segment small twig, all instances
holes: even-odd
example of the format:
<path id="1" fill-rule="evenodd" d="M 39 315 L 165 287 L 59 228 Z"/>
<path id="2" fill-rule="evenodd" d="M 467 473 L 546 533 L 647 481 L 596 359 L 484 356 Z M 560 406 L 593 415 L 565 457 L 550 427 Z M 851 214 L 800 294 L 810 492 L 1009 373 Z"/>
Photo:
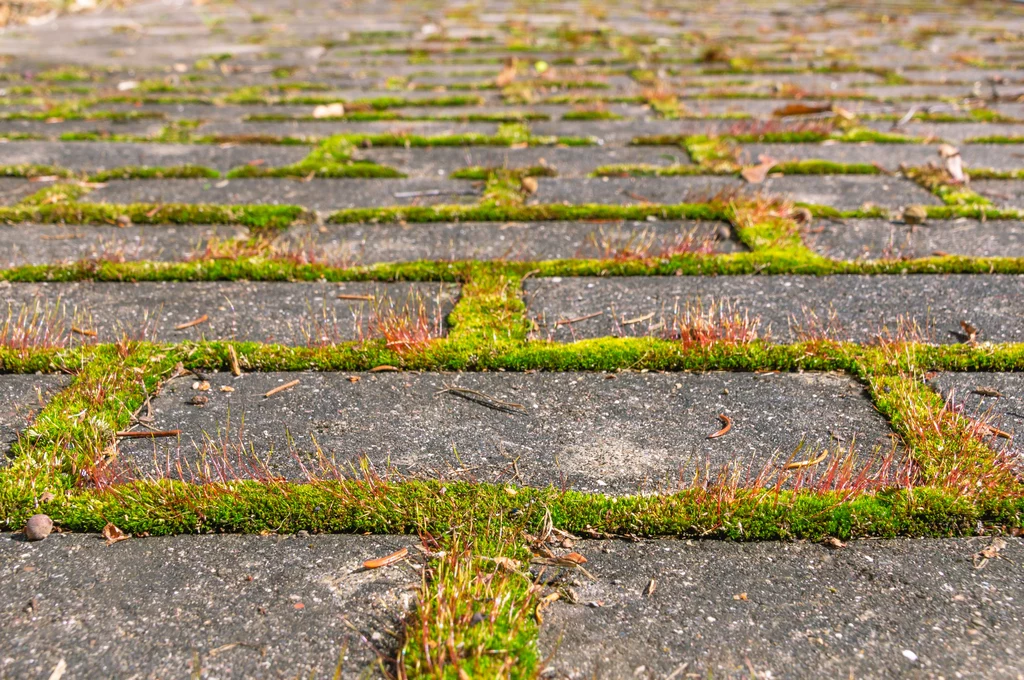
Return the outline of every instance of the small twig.
<path id="1" fill-rule="evenodd" d="M 274 388 L 270 390 L 264 394 L 264 398 L 268 398 L 274 395 L 289 389 L 299 384 L 300 380 L 296 379 L 294 380 Z"/>
<path id="2" fill-rule="evenodd" d="M 182 330 L 190 328 L 198 325 L 208 321 L 208 315 L 204 314 L 196 319 L 192 321 L 175 326 L 173 330 Z"/>
<path id="3" fill-rule="evenodd" d="M 70 330 L 74 333 L 82 335 L 89 337 L 95 337 L 99 334 L 95 330 L 81 329 L 73 325 Z"/>
<path id="4" fill-rule="evenodd" d="M 829 454 L 827 450 L 819 456 L 814 458 L 801 461 L 791 462 L 784 466 L 784 470 L 796 469 L 815 465 L 823 461 Z"/>
<path id="5" fill-rule="evenodd" d="M 175 437 L 180 436 L 181 430 L 174 430 L 152 431 L 138 432 L 140 431 L 127 431 L 117 432 L 115 437 L 124 438 L 142 438 Z"/>
<path id="6" fill-rule="evenodd" d="M 586 320 L 600 316 L 604 315 L 604 311 L 599 312 L 571 319 L 566 319 L 560 320 L 555 323 L 555 327 L 562 325 L 567 325 Z"/>
<path id="7" fill-rule="evenodd" d="M 227 349 L 231 368 L 231 373 L 237 377 L 242 375 L 242 373 L 238 358 L 237 353 L 233 345 L 228 345 Z"/>
<path id="8" fill-rule="evenodd" d="M 403 547 L 397 551 L 381 558 L 364 561 L 363 566 L 364 569 L 375 569 L 384 567 L 397 562 L 405 558 L 408 554 L 408 548 Z"/>
<path id="9" fill-rule="evenodd" d="M 338 294 L 336 299 L 348 300 L 373 301 L 375 300 L 375 296 L 371 295 L 342 294 Z"/>
<path id="10" fill-rule="evenodd" d="M 507 402 L 497 399 L 486 394 L 475 390 L 453 386 L 446 386 L 436 392 L 435 396 L 446 393 L 450 393 L 491 408 L 503 411 L 509 411 L 513 409 L 521 410 L 525 410 L 524 406 L 520 404 L 511 402 Z"/>

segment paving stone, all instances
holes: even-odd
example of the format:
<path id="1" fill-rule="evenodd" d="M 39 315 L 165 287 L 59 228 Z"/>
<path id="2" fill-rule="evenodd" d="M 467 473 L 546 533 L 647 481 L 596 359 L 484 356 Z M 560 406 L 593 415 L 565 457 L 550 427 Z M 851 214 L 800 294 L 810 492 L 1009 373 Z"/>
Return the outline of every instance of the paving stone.
<path id="1" fill-rule="evenodd" d="M 580 258 L 607 258 L 632 252 L 639 256 L 659 256 L 679 250 L 734 252 L 745 249 L 731 237 L 731 228 L 724 223 L 684 221 L 626 222 L 596 226 L 585 222 L 551 222 L 519 223 L 515 222 L 391 224 L 296 225 L 275 244 L 284 252 L 306 252 L 311 249 L 317 259 L 328 262 L 370 264 L 380 262 L 405 262 L 419 260 L 459 260 L 470 259 L 493 260 L 534 260 Z"/>
<path id="2" fill-rule="evenodd" d="M 250 122 L 216 121 L 203 125 L 200 129 L 200 134 L 219 135 L 269 135 L 281 137 L 313 138 L 318 139 L 341 133 L 359 134 L 375 134 L 398 133 L 426 135 L 448 135 L 476 133 L 486 135 L 495 135 L 498 129 L 498 123 L 462 123 L 431 121 L 391 121 L 352 122 L 346 121 L 294 121 Z"/>
<path id="3" fill-rule="evenodd" d="M 16 315 L 24 309 L 44 310 L 53 315 L 55 326 L 67 333 L 72 325 L 97 331 L 97 342 L 113 342 L 124 334 L 139 339 L 168 342 L 191 340 L 237 339 L 293 345 L 315 345 L 373 337 L 373 305 L 380 305 L 382 311 L 412 309 L 412 319 L 422 318 L 436 334 L 444 331 L 444 321 L 458 295 L 456 285 L 429 283 L 363 283 L 203 282 L 117 283 L 83 282 L 79 283 L 14 283 L 0 290 L 9 312 Z M 178 331 L 175 327 L 205 317 L 206 321 Z M 339 294 L 358 297 L 338 299 Z M 423 314 L 417 312 L 422 302 Z M 372 296 L 374 300 L 357 299 Z"/>
<path id="4" fill-rule="evenodd" d="M 70 226 L 55 224 L 29 224 L 0 226 L 0 267 L 14 267 L 28 265 L 63 264 L 84 260 L 117 262 L 145 260 L 154 261 L 183 261 L 204 255 L 209 245 L 215 247 L 227 240 L 249 238 L 248 228 L 231 225 L 167 225 L 120 227 L 105 225 Z"/>
<path id="5" fill-rule="evenodd" d="M 4 453 L 0 457 L 0 468 L 9 462 L 10 446 L 17 440 L 20 433 L 30 425 L 35 416 L 46 404 L 51 397 L 70 383 L 70 377 L 62 375 L 42 375 L 0 374 L 0 444 Z"/>
<path id="6" fill-rule="evenodd" d="M 539 203 L 581 203 L 624 204 L 704 202 L 718 195 L 738 192 L 749 195 L 765 193 L 785 196 L 794 201 L 833 207 L 840 210 L 856 210 L 867 204 L 895 209 L 908 204 L 940 204 L 938 199 L 909 180 L 891 177 L 833 175 L 829 176 L 797 176 L 770 178 L 760 185 L 750 185 L 735 177 L 717 176 L 693 176 L 570 179 L 541 178 L 534 200 Z"/>
<path id="7" fill-rule="evenodd" d="M 827 337 L 864 343 L 873 341 L 881 331 L 893 334 L 915 322 L 927 340 L 943 344 L 963 341 L 959 324 L 964 319 L 980 329 L 979 341 L 1020 342 L 1024 339 L 1024 292 L 1018 275 L 934 275 L 878 276 L 849 275 L 845 276 L 793 276 L 530 278 L 523 284 L 529 315 L 538 322 L 537 336 L 561 341 L 608 336 L 672 336 L 686 326 L 687 307 L 709 313 L 714 305 L 759 321 L 758 331 L 776 342 L 794 342 L 811 330 L 815 314 L 820 327 L 830 326 Z"/>
<path id="8" fill-rule="evenodd" d="M 903 134 L 924 138 L 947 141 L 953 144 L 961 144 L 972 138 L 996 136 L 1018 136 L 1024 133 L 1024 124 L 976 123 L 956 122 L 952 123 L 912 122 L 900 127 L 898 131 Z M 867 122 L 867 126 L 884 132 L 892 132 L 892 123 L 888 121 Z"/>
<path id="9" fill-rule="evenodd" d="M 989 538 L 852 541 L 838 551 L 810 543 L 738 543 L 706 541 L 581 542 L 574 547 L 588 558 L 587 569 L 596 580 L 574 579 L 578 605 L 556 600 L 546 612 L 539 645 L 554 678 L 665 678 L 675 671 L 700 677 L 894 677 L 1017 677 L 1024 644 L 1019 634 L 1024 618 L 1020 603 L 1024 591 L 1016 564 L 1024 557 L 1024 542 L 1010 538 L 1001 558 L 978 570 L 971 556 L 992 542 Z M 644 594 L 652 580 L 656 586 L 650 595 Z"/>
<path id="10" fill-rule="evenodd" d="M 940 372 L 928 382 L 953 406 L 971 417 L 978 419 L 1014 436 L 1010 439 L 994 436 L 985 439 L 998 451 L 1005 453 L 1012 464 L 1019 469 L 1024 470 L 1024 452 L 1015 435 L 1024 429 L 1024 373 L 962 373 Z"/>
<path id="11" fill-rule="evenodd" d="M 433 373 L 357 374 L 357 383 L 340 373 L 251 373 L 237 379 L 226 373 L 211 375 L 207 403 L 194 406 L 193 377 L 170 381 L 152 403 L 156 428 L 183 430 L 180 440 L 126 441 L 121 444 L 122 458 L 132 460 L 142 474 L 176 474 L 177 459 L 191 469 L 225 445 L 234 474 L 248 476 L 252 460 L 239 452 L 255 453 L 273 475 L 306 479 L 305 469 L 321 475 L 337 466 L 344 472 L 364 454 L 378 468 L 393 464 L 401 474 L 509 482 L 620 494 L 676 488 L 690 484 L 697 468 L 714 471 L 728 465 L 749 482 L 765 469 L 772 482 L 803 441 L 807 451 L 853 447 L 857 469 L 894 452 L 887 425 L 874 410 L 862 386 L 846 376 L 819 373 L 762 375 L 738 373 L 678 374 L 621 373 L 613 377 L 592 373 Z M 708 442 L 707 435 L 721 428 L 719 413 L 734 418 L 731 434 Z M 302 382 L 286 392 L 265 398 L 267 391 L 297 378 Z M 472 391 L 461 394 L 438 393 L 448 385 Z M 220 392 L 221 385 L 230 385 L 235 391 Z M 320 473 L 321 456 L 329 462 Z M 501 406 L 490 399 L 519 405 Z"/>
<path id="12" fill-rule="evenodd" d="M 1024 225 L 1016 221 L 984 221 L 961 219 L 949 221 L 929 220 L 923 226 L 885 220 L 858 220 L 817 220 L 803 235 L 805 243 L 817 252 L 828 257 L 845 260 L 916 258 L 944 254 L 978 257 L 1024 257 Z"/>
<path id="13" fill-rule="evenodd" d="M 94 171 L 126 166 L 171 166 L 188 164 L 208 167 L 223 172 L 261 159 L 267 167 L 286 165 L 297 162 L 309 154 L 309 149 L 301 146 L 242 145 L 225 148 L 215 145 L 109 143 L 101 142 L 11 142 L 3 146 L 5 164 L 45 164 L 76 170 Z"/>
<path id="14" fill-rule="evenodd" d="M 134 538 L 109 547 L 95 534 L 53 534 L 43 542 L 29 543 L 7 533 L 0 535 L 0 607 L 5 641 L 0 670 L 5 677 L 48 677 L 63 660 L 70 677 L 208 677 L 231 678 L 333 677 L 344 655 L 341 678 L 383 677 L 377 667 L 377 652 L 392 658 L 398 649 L 402 617 L 411 609 L 420 575 L 406 563 L 367 572 L 359 568 L 364 560 L 385 555 L 417 541 L 404 536 L 262 536 L 222 535 Z"/>
<path id="15" fill-rule="evenodd" d="M 740 160 L 746 164 L 757 164 L 760 155 L 767 155 L 781 162 L 813 159 L 844 163 L 878 164 L 891 171 L 897 171 L 901 163 L 914 166 L 924 165 L 933 160 L 938 161 L 937 147 L 929 145 L 905 144 L 746 144 L 741 146 Z"/>
<path id="16" fill-rule="evenodd" d="M 994 205 L 1005 208 L 1024 208 L 1024 180 L 978 180 L 971 182 L 969 188 L 986 198 Z"/>
<path id="17" fill-rule="evenodd" d="M 45 185 L 37 183 L 33 183 L 21 178 L 0 178 L 0 205 L 7 206 L 13 205 L 18 203 L 25 198 L 41 190 Z"/>
<path id="18" fill-rule="evenodd" d="M 345 208 L 403 205 L 470 204 L 477 202 L 482 194 L 482 182 L 445 179 L 313 179 L 309 181 L 270 178 L 266 179 L 202 180 L 189 179 L 152 181 L 114 180 L 84 196 L 82 201 L 102 203 L 172 203 L 203 204 L 298 205 L 310 210 L 329 211 Z"/>
<path id="19" fill-rule="evenodd" d="M 401 148 L 383 147 L 362 151 L 359 156 L 397 169 L 413 177 L 441 177 L 461 168 L 476 166 L 496 168 L 522 168 L 546 165 L 554 170 L 559 177 L 585 177 L 600 166 L 618 164 L 647 164 L 659 166 L 678 164 L 689 165 L 690 161 L 685 151 L 676 147 L 576 147 L 568 148 L 534 147 L 515 149 L 504 147 L 478 147 Z"/>

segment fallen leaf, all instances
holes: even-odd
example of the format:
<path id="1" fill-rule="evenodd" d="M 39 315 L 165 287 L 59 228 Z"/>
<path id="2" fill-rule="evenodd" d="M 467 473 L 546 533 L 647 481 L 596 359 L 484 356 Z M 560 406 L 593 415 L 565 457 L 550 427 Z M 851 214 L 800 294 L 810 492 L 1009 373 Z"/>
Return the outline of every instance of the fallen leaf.
<path id="1" fill-rule="evenodd" d="M 123 92 L 132 90 L 138 88 L 140 84 L 138 81 L 130 81 L 123 81 L 119 82 L 117 86 L 117 90 Z"/>
<path id="2" fill-rule="evenodd" d="M 106 540 L 106 545 L 109 546 L 121 541 L 126 540 L 130 538 L 130 534 L 127 534 L 121 530 L 112 523 L 107 523 L 102 530 L 102 535 Z"/>
<path id="3" fill-rule="evenodd" d="M 644 591 L 645 596 L 650 597 L 655 592 L 656 588 L 656 579 L 651 578 L 648 583 Z"/>
<path id="4" fill-rule="evenodd" d="M 230 393 L 236 391 L 233 387 L 226 385 L 219 387 L 220 392 Z"/>
<path id="5" fill-rule="evenodd" d="M 517 74 L 517 68 L 514 60 L 505 66 L 499 73 L 495 80 L 495 83 L 498 88 L 502 88 L 508 85 L 514 81 Z"/>
<path id="6" fill-rule="evenodd" d="M 518 572 L 520 568 L 520 563 L 515 559 L 503 556 L 499 556 L 492 559 L 501 568 L 509 572 Z"/>
<path id="7" fill-rule="evenodd" d="M 982 386 L 977 386 L 972 392 L 979 395 L 989 397 L 1000 398 L 1004 396 L 1003 394 L 994 388 Z"/>
<path id="8" fill-rule="evenodd" d="M 200 381 L 194 381 L 192 385 L 192 390 L 205 391 L 209 391 L 211 386 L 209 382 L 205 380 Z"/>
<path id="9" fill-rule="evenodd" d="M 927 219 L 927 211 L 924 206 L 914 205 L 906 208 L 903 213 L 903 219 L 906 224 L 915 225 L 924 223 Z"/>
<path id="10" fill-rule="evenodd" d="M 977 553 L 973 557 L 974 565 L 976 569 L 980 569 L 984 567 L 989 560 L 999 558 L 1000 551 L 1008 545 L 1005 540 L 997 537 L 993 539 L 991 544 Z"/>
<path id="11" fill-rule="evenodd" d="M 976 344 L 978 331 L 978 329 L 968 322 L 961 319 L 960 325 L 967 338 L 966 342 L 971 345 Z"/>
<path id="12" fill-rule="evenodd" d="M 588 560 L 582 555 L 576 552 L 571 552 L 564 556 L 562 559 L 568 560 L 578 565 L 581 564 L 587 563 Z"/>
<path id="13" fill-rule="evenodd" d="M 297 610 L 301 610 L 305 607 L 304 603 L 299 602 L 294 604 L 294 608 Z"/>
<path id="14" fill-rule="evenodd" d="M 318 119 L 336 117 L 341 117 L 345 115 L 345 109 L 343 104 L 339 102 L 326 105 L 319 105 L 315 107 L 312 113 L 313 118 Z"/>
<path id="15" fill-rule="evenodd" d="M 521 185 L 524 191 L 529 194 L 534 194 L 538 189 L 539 185 L 537 179 L 533 177 L 524 177 L 521 181 Z"/>
<path id="16" fill-rule="evenodd" d="M 761 184 L 766 178 L 768 173 L 778 162 L 774 159 L 768 156 L 763 155 L 759 157 L 759 164 L 745 168 L 741 171 L 741 175 L 748 183 L 755 184 Z"/>
<path id="17" fill-rule="evenodd" d="M 371 368 L 369 372 L 373 373 L 380 372 L 391 372 L 401 370 L 396 367 L 389 365 L 380 365 L 373 368 Z"/>
<path id="18" fill-rule="evenodd" d="M 955 184 L 965 184 L 970 180 L 964 172 L 962 159 L 958 149 L 948 144 L 941 144 L 938 148 L 938 153 L 944 162 L 946 171 Z"/>
<path id="19" fill-rule="evenodd" d="M 358 376 L 350 376 L 347 378 L 350 383 L 355 383 L 360 381 L 362 377 Z"/>
<path id="20" fill-rule="evenodd" d="M 747 601 L 748 599 L 747 593 L 743 592 L 735 595 L 733 597 L 734 600 L 738 600 Z"/>
<path id="21" fill-rule="evenodd" d="M 557 592 L 553 592 L 540 599 L 535 609 L 535 618 L 538 624 L 543 624 L 543 611 L 554 601 L 560 598 L 560 594 Z"/>
<path id="22" fill-rule="evenodd" d="M 846 547 L 846 544 L 837 538 L 833 537 L 828 537 L 822 541 L 823 545 L 830 548 L 837 549 Z"/>

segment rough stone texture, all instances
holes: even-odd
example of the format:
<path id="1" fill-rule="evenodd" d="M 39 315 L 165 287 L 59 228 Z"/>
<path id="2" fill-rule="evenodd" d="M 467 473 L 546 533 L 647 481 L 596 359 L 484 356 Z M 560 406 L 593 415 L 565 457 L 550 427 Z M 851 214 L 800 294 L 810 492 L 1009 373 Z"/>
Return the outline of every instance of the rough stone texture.
<path id="1" fill-rule="evenodd" d="M 806 244 L 820 254 L 837 259 L 884 259 L 917 258 L 945 254 L 981 257 L 1024 257 L 1024 225 L 1015 221 L 985 221 L 959 219 L 954 221 L 930 220 L 923 225 L 912 225 L 884 220 L 818 220 L 804 232 L 803 237 Z"/>
<path id="2" fill-rule="evenodd" d="M 346 283 L 212 282 L 112 283 L 72 283 L 10 284 L 0 290 L 8 311 L 16 316 L 24 310 L 38 310 L 53 320 L 54 327 L 68 334 L 71 326 L 97 331 L 96 342 L 113 342 L 124 334 L 137 339 L 171 342 L 190 340 L 234 339 L 297 345 L 318 345 L 378 336 L 373 324 L 377 307 L 384 316 L 392 309 L 399 314 L 408 308 L 412 319 L 422 318 L 435 333 L 443 333 L 445 319 L 457 296 L 457 287 L 449 284 L 425 283 Z M 206 315 L 208 320 L 178 331 L 174 328 L 197 320 Z M 360 298 L 338 299 L 339 293 Z"/>
<path id="3" fill-rule="evenodd" d="M 536 335 L 560 341 L 605 336 L 674 336 L 686 323 L 687 304 L 693 313 L 698 307 L 706 313 L 725 305 L 727 320 L 738 314 L 759 322 L 758 331 L 763 335 L 770 329 L 769 340 L 784 343 L 821 335 L 839 340 L 870 342 L 881 333 L 894 337 L 915 323 L 923 337 L 938 343 L 963 342 L 959 322 L 965 319 L 980 329 L 979 341 L 1020 342 L 1024 339 L 1024 297 L 1018 275 L 978 275 L 848 276 L 825 277 L 803 276 L 657 277 L 555 278 L 526 280 L 524 287 L 529 312 L 539 325 Z"/>
<path id="4" fill-rule="evenodd" d="M 420 205 L 474 203 L 479 200 L 482 192 L 482 182 L 442 179 L 314 179 L 307 182 L 288 179 L 186 180 L 151 181 L 115 180 L 83 197 L 84 201 L 106 203 L 189 203 L 276 205 L 299 205 L 312 210 L 328 211 L 345 208 L 396 205 Z M 401 196 L 409 191 L 417 195 Z"/>
<path id="5" fill-rule="evenodd" d="M 167 225 L 120 227 L 101 225 L 68 226 L 53 224 L 19 224 L 12 226 L 0 226 L 0 266 L 9 267 L 34 265 L 68 263 L 82 260 L 111 261 L 115 262 L 139 260 L 158 261 L 181 261 L 205 255 L 208 246 L 216 247 L 225 241 L 236 239 L 246 240 L 250 231 L 245 227 L 226 225 Z"/>
<path id="6" fill-rule="evenodd" d="M 937 147 L 930 145 L 904 144 L 844 144 L 741 144 L 740 159 L 744 164 L 755 164 L 759 162 L 759 156 L 767 155 L 780 162 L 803 160 L 822 160 L 843 163 L 877 164 L 891 171 L 896 171 L 901 163 L 914 166 L 927 164 L 931 160 L 938 160 Z"/>
<path id="7" fill-rule="evenodd" d="M 744 248 L 731 237 L 732 229 L 727 224 L 687 221 L 625 222 L 596 225 L 590 223 L 557 221 L 530 223 L 453 223 L 389 224 L 353 224 L 314 226 L 300 225 L 293 228 L 276 243 L 280 249 L 313 249 L 321 259 L 330 262 L 372 263 L 423 260 L 499 259 L 520 260 L 609 257 L 628 252 L 653 256 L 663 255 L 682 248 L 719 252 L 736 252 Z"/>
<path id="8" fill-rule="evenodd" d="M 16 204 L 28 196 L 35 193 L 43 188 L 43 185 L 32 183 L 20 178 L 0 178 L 0 205 L 4 206 L 8 206 Z"/>
<path id="9" fill-rule="evenodd" d="M 27 543 L 20 535 L 0 534 L 0 631 L 4 640 L 0 669 L 4 677 L 48 677 L 63 659 L 69 677 L 200 677 L 241 678 L 333 677 L 343 655 L 342 678 L 383 677 L 377 670 L 377 653 L 394 659 L 403 616 L 411 607 L 420 576 L 408 562 L 373 571 L 360 570 L 363 560 L 380 557 L 416 542 L 414 538 L 397 536 L 189 536 L 129 539 L 108 547 L 100 536 L 87 534 L 54 534 L 39 543 Z"/>
<path id="10" fill-rule="evenodd" d="M 362 374 L 354 383 L 346 373 L 255 373 L 235 380 L 230 374 L 212 374 L 206 404 L 194 405 L 193 377 L 173 380 L 153 402 L 155 428 L 183 430 L 180 440 L 122 441 L 121 450 L 144 473 L 176 474 L 178 459 L 189 469 L 218 450 L 228 450 L 228 468 L 241 477 L 259 472 L 250 454 L 265 462 L 270 474 L 305 479 L 302 466 L 317 476 L 365 456 L 378 468 L 393 464 L 400 473 L 511 482 L 622 494 L 641 490 L 672 489 L 690 484 L 697 469 L 716 476 L 724 465 L 736 470 L 748 484 L 763 471 L 773 483 L 790 456 L 830 449 L 836 462 L 852 447 L 855 467 L 862 469 L 895 450 L 885 422 L 872 408 L 862 386 L 848 377 L 828 373 L 782 374 L 709 373 L 705 374 L 512 374 Z M 734 419 L 731 433 L 711 442 L 706 436 L 721 428 L 720 413 Z M 267 399 L 263 394 L 296 378 L 301 383 Z M 438 391 L 449 387 L 474 391 L 457 394 Z M 224 384 L 235 391 L 220 392 Z"/>
<path id="11" fill-rule="evenodd" d="M 970 183 L 971 189 L 989 200 L 997 207 L 1024 209 L 1024 180 L 978 180 Z"/>
<path id="12" fill-rule="evenodd" d="M 28 375 L 6 374 L 0 376 L 0 447 L 4 453 L 0 457 L 0 468 L 9 461 L 10 445 L 15 442 L 20 434 L 32 421 L 35 416 L 46 404 L 49 398 L 70 383 L 70 378 L 62 375 Z"/>
<path id="13" fill-rule="evenodd" d="M 1021 539 L 1009 539 L 999 558 L 977 570 L 971 556 L 992 543 L 992 538 L 938 540 L 853 541 L 838 550 L 815 544 L 743 544 L 708 541 L 582 542 L 574 547 L 588 558 L 587 569 L 596 579 L 574 578 L 578 604 L 552 603 L 541 631 L 541 654 L 555 654 L 548 664 L 554 678 L 665 678 L 677 670 L 677 677 L 894 678 L 972 677 L 1017 678 L 1022 672 L 1023 589 L 1018 566 L 1024 555 Z M 644 595 L 652 579 L 656 585 L 652 594 Z"/>
<path id="14" fill-rule="evenodd" d="M 991 436 L 985 438 L 993 448 L 1007 456 L 1007 462 L 1019 468 L 1024 468 L 1024 451 L 1015 436 L 1024 428 L 1024 375 L 1016 373 L 945 373 L 936 374 L 929 382 L 946 400 L 948 404 L 969 416 L 1014 436 L 1008 439 L 1000 436 Z"/>

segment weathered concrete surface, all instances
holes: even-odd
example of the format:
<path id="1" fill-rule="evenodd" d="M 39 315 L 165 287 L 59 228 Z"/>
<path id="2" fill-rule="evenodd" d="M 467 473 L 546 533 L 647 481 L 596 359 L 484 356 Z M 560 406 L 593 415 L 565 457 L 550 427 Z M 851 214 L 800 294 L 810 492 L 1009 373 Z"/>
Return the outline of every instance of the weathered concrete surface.
<path id="1" fill-rule="evenodd" d="M 35 416 L 46 404 L 51 397 L 70 383 L 70 377 L 63 375 L 36 375 L 2 374 L 0 378 L 0 450 L 4 451 L 0 458 L 0 468 L 8 462 L 11 444 L 15 442 L 22 431 L 30 425 Z"/>
<path id="2" fill-rule="evenodd" d="M 685 221 L 629 221 L 595 225 L 587 222 L 552 221 L 529 223 L 512 222 L 452 223 L 296 225 L 275 244 L 280 250 L 312 250 L 321 261 L 367 264 L 379 262 L 404 262 L 421 260 L 536 260 L 578 258 L 614 258 L 632 253 L 640 257 L 659 257 L 683 250 L 703 252 L 735 252 L 745 249 L 732 236 L 732 229 L 725 223 Z"/>
<path id="3" fill-rule="evenodd" d="M 744 483 L 751 483 L 763 470 L 772 483 L 791 456 L 826 449 L 853 449 L 857 470 L 893 451 L 894 442 L 883 419 L 874 411 L 862 386 L 848 377 L 832 374 L 746 374 L 440 373 L 339 374 L 335 373 L 254 373 L 235 380 L 228 374 L 210 375 L 210 391 L 196 392 L 192 376 L 170 382 L 153 402 L 154 428 L 182 430 L 180 439 L 122 441 L 122 458 L 133 462 L 143 472 L 175 475 L 179 458 L 193 469 L 205 459 L 222 459 L 226 449 L 229 474 L 248 476 L 261 471 L 301 479 L 347 466 L 364 455 L 376 466 L 394 465 L 403 474 L 557 486 L 620 494 L 688 486 L 698 470 L 716 477 L 725 465 L 739 473 Z M 733 419 L 731 433 L 710 441 L 707 436 L 721 428 L 720 413 Z M 265 392 L 298 378 L 299 385 L 266 399 Z M 469 390 L 458 394 L 441 391 L 453 387 Z"/>
<path id="4" fill-rule="evenodd" d="M 676 677 L 873 678 L 1018 678 L 1024 671 L 1024 639 L 1019 634 L 1024 621 L 1024 583 L 1019 576 L 1024 550 L 1021 539 L 1008 538 L 1000 557 L 977 569 L 971 556 L 992 543 L 992 537 L 979 539 L 852 541 L 839 550 L 813 544 L 646 541 L 641 543 L 584 541 L 573 548 L 588 557 L 586 567 L 596 580 L 577 577 L 572 587 L 579 603 L 566 605 L 564 597 L 549 607 L 541 633 L 541 653 L 550 655 L 548 676 L 556 678 L 665 678 L 677 671 Z M 654 580 L 653 594 L 644 594 Z"/>
<path id="5" fill-rule="evenodd" d="M 16 316 L 24 310 L 45 310 L 53 316 L 55 326 L 67 333 L 74 323 L 80 329 L 96 331 L 95 342 L 112 342 L 125 334 L 136 339 L 172 342 L 206 339 L 232 339 L 298 345 L 321 345 L 373 336 L 374 309 L 403 313 L 408 309 L 411 320 L 422 318 L 436 334 L 443 333 L 447 316 L 457 297 L 457 285 L 431 283 L 328 283 L 238 282 L 46 283 L 14 283 L 0 288 L 0 301 Z"/>
<path id="6" fill-rule="evenodd" d="M 978 257 L 1024 257 L 1024 226 L 1021 222 L 1005 220 L 983 221 L 963 219 L 951 220 L 929 220 L 923 226 L 885 220 L 851 220 L 835 221 L 823 219 L 815 221 L 803 234 L 804 242 L 821 255 L 837 259 L 858 260 L 894 259 L 927 257 L 945 254 Z"/>
<path id="7" fill-rule="evenodd" d="M 1018 275 L 956 275 L 852 276 L 794 276 L 531 278 L 523 285 L 529 313 L 538 323 L 536 336 L 561 341 L 604 336 L 677 336 L 680 329 L 694 326 L 686 320 L 687 305 L 692 314 L 702 309 L 704 319 L 715 304 L 716 327 L 756 329 L 760 336 L 782 343 L 817 337 L 869 343 L 881 334 L 892 337 L 909 332 L 915 323 L 922 338 L 939 343 L 963 342 L 960 321 L 965 319 L 980 329 L 979 341 L 1016 342 L 1024 341 L 1024 295 Z M 725 306 L 728 324 L 718 323 L 720 307 Z M 749 320 L 741 325 L 731 321 L 736 313 Z"/>
<path id="8" fill-rule="evenodd" d="M 929 382 L 946 400 L 948 405 L 971 418 L 995 427 L 1012 436 L 1008 438 L 994 434 L 983 437 L 994 449 L 1007 456 L 1007 462 L 1024 470 L 1024 451 L 1016 437 L 1024 428 L 1024 374 L 1014 373 L 961 373 L 943 372 L 934 376 Z"/>
<path id="9" fill-rule="evenodd" d="M 48 677 L 64 661 L 68 677 L 200 677 L 239 678 L 332 677 L 341 664 L 341 678 L 380 677 L 377 654 L 393 659 L 401 638 L 402 618 L 415 602 L 413 587 L 421 578 L 408 562 L 373 571 L 361 571 L 362 562 L 416 543 L 415 538 L 396 536 L 187 536 L 131 539 L 108 547 L 101 536 L 86 534 L 54 534 L 39 543 L 27 543 L 20 535 L 0 534 L 0 636 L 4 641 L 0 659 L 2 677 Z"/>

